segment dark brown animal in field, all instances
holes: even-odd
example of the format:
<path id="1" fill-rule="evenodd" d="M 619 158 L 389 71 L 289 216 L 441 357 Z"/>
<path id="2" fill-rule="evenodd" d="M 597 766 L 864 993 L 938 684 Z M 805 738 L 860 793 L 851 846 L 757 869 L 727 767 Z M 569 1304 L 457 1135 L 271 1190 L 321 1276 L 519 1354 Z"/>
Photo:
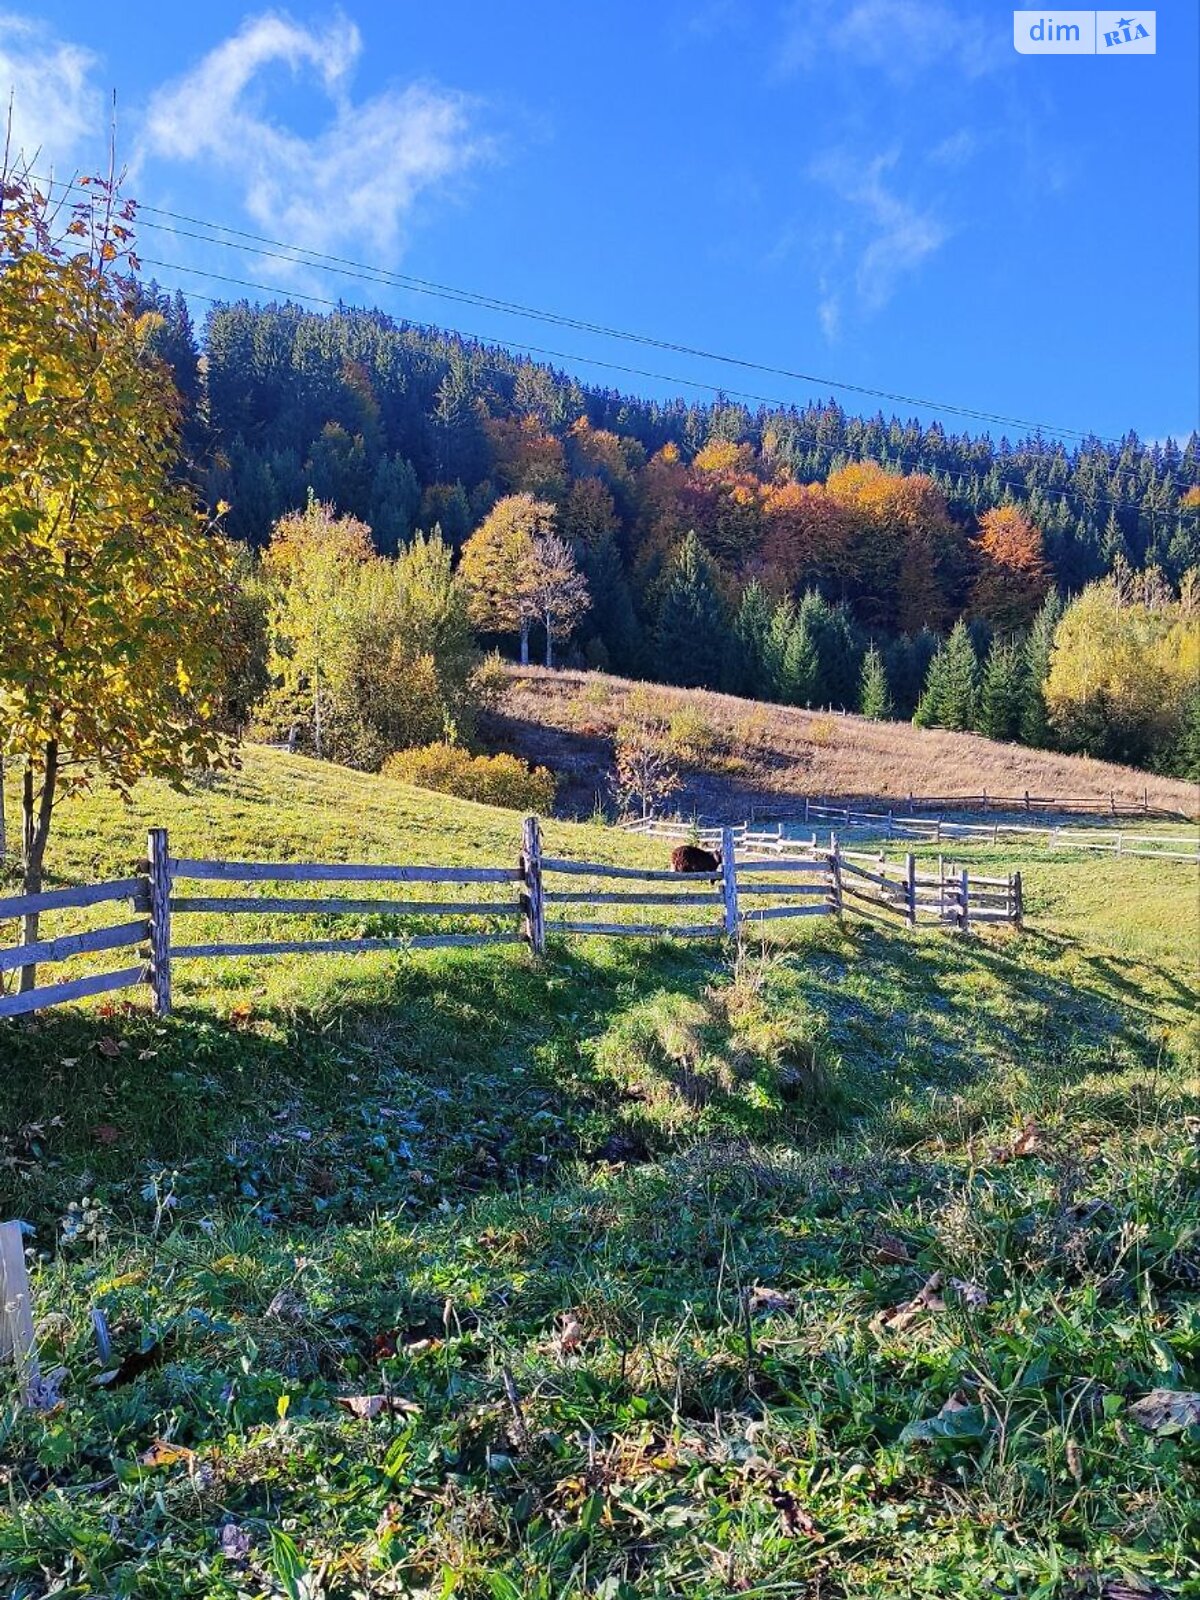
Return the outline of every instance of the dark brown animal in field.
<path id="1" fill-rule="evenodd" d="M 721 869 L 721 852 L 713 852 L 698 846 L 686 844 L 673 849 L 671 860 L 671 871 L 683 873 L 715 873 Z"/>

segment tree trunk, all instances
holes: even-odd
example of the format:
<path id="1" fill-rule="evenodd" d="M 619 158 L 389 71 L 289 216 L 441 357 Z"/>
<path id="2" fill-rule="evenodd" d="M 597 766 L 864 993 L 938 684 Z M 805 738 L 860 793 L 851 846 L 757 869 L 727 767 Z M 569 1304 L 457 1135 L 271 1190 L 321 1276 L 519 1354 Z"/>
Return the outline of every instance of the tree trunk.
<path id="1" fill-rule="evenodd" d="M 5 759 L 0 753 L 0 864 L 2 864 L 7 854 L 7 839 L 5 809 Z"/>
<path id="2" fill-rule="evenodd" d="M 34 767 L 32 760 L 26 759 L 22 781 L 22 886 L 24 894 L 36 894 L 42 891 L 45 852 L 49 834 L 58 773 L 58 745 L 56 740 L 50 740 L 45 747 L 41 796 L 35 800 Z M 39 929 L 39 913 L 31 912 L 22 917 L 20 944 L 25 945 L 37 942 Z M 36 981 L 36 966 L 20 968 L 19 992 L 24 993 L 34 988 Z"/>
<path id="3" fill-rule="evenodd" d="M 547 611 L 545 619 L 546 643 L 546 651 L 545 664 L 548 669 L 553 667 L 553 639 L 550 614 Z"/>
<path id="4" fill-rule="evenodd" d="M 520 664 L 526 667 L 529 663 L 529 621 L 522 620 L 520 628 Z"/>
<path id="5" fill-rule="evenodd" d="M 314 675 L 314 723 L 313 727 L 314 743 L 314 752 L 317 759 L 321 759 L 323 755 L 321 686 L 319 675 Z"/>

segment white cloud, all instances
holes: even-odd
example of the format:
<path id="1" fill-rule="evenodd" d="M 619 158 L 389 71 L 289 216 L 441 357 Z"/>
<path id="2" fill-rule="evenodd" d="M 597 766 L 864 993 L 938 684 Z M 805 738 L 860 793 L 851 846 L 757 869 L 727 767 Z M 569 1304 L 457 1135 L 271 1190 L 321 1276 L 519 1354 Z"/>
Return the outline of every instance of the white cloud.
<path id="1" fill-rule="evenodd" d="M 87 49 L 56 38 L 41 22 L 9 13 L 0 13 L 0 116 L 7 116 L 10 97 L 12 105 L 12 149 L 31 161 L 37 155 L 39 169 L 71 163 L 102 126 L 102 99 L 91 79 L 98 59 Z"/>
<path id="2" fill-rule="evenodd" d="M 845 57 L 856 66 L 871 65 L 897 80 L 909 79 L 930 69 L 950 67 L 971 80 L 1008 63 L 1012 55 L 1010 38 L 1001 24 L 970 13 L 964 6 L 944 4 L 939 0 L 857 0 L 848 7 L 837 0 L 807 0 L 788 9 L 776 56 L 776 72 L 784 73 L 827 63 L 831 56 Z"/>
<path id="3" fill-rule="evenodd" d="M 810 175 L 829 186 L 852 211 L 852 222 L 844 231 L 858 253 L 853 279 L 858 303 L 866 314 L 881 310 L 892 297 L 902 277 L 913 272 L 943 245 L 950 231 L 937 217 L 890 191 L 884 179 L 897 162 L 898 152 L 892 151 L 863 162 L 845 152 L 834 151 L 819 159 L 810 169 Z M 819 313 L 827 334 L 837 327 L 841 300 L 826 293 Z"/>
<path id="4" fill-rule="evenodd" d="M 278 13 L 252 18 L 179 80 L 160 89 L 151 99 L 143 136 L 144 155 L 204 164 L 240 187 L 246 212 L 267 231 L 313 249 L 345 248 L 351 242 L 367 246 L 379 257 L 393 259 L 403 246 L 406 226 L 419 197 L 457 175 L 489 152 L 472 127 L 474 105 L 464 96 L 425 83 L 391 88 L 357 102 L 349 94 L 349 79 L 363 48 L 359 30 L 339 13 L 323 28 L 307 28 Z M 331 111 L 322 128 L 307 137 L 273 118 L 265 106 L 264 72 L 280 65 L 317 84 Z"/>

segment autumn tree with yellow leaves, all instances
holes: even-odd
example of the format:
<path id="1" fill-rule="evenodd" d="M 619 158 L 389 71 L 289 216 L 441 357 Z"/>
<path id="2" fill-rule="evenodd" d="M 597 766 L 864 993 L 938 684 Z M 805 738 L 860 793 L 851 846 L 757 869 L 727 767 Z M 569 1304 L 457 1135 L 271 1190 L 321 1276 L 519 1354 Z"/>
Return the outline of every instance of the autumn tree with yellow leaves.
<path id="1" fill-rule="evenodd" d="M 109 181 L 92 181 L 85 201 L 65 212 L 51 204 L 25 170 L 0 173 L 0 573 L 0 751 L 17 770 L 21 803 L 23 888 L 30 894 L 40 891 L 54 807 L 64 793 L 102 778 L 124 793 L 145 773 L 175 781 L 220 758 L 223 746 L 220 711 L 226 671 L 221 622 L 229 597 L 230 551 L 178 478 L 178 399 L 168 370 L 151 348 L 156 318 L 137 315 L 133 301 L 132 207 Z M 24 918 L 22 942 L 36 942 L 38 918 Z M 35 969 L 25 967 L 21 986 L 32 987 Z"/>

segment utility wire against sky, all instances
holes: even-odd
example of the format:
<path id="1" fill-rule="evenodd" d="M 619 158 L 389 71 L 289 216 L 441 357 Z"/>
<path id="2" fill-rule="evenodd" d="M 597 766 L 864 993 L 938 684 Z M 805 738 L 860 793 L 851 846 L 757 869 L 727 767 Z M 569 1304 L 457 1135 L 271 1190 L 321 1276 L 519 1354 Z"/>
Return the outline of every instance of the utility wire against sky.
<path id="1" fill-rule="evenodd" d="M 606 325 L 397 272 L 141 202 L 137 207 L 140 225 L 197 241 L 245 251 L 251 246 L 258 256 L 444 299 L 575 330 L 796 381 L 1009 428 L 1021 428 L 1032 434 L 1116 444 L 1122 441 L 1098 439 L 1094 432 L 1053 425 L 949 402 L 943 402 L 813 374 Z M 37 181 L 88 194 L 88 188 L 73 181 L 42 177 Z M 154 217 L 170 218 L 170 223 L 154 222 Z"/>
<path id="2" fill-rule="evenodd" d="M 575 355 L 521 342 L 518 348 L 528 353 L 595 366 L 628 375 L 705 390 L 717 395 L 747 400 L 785 410 L 792 408 L 793 403 L 757 393 L 732 389 L 698 380 L 625 365 L 598 358 Z M 270 294 L 279 292 L 268 285 L 205 269 L 142 256 L 142 264 L 170 271 L 181 272 L 242 288 L 251 289 Z M 1120 508 L 1124 503 L 1109 496 L 1038 485 L 1035 492 L 1063 500 L 1080 501 Z M 356 310 L 340 301 L 300 291 L 287 291 L 290 299 L 302 300 L 334 310 Z M 843 447 L 821 441 L 797 429 L 797 436 L 815 450 L 832 458 L 841 453 Z M 898 452 L 889 452 L 889 460 L 916 470 L 929 470 L 928 460 Z M 462 330 L 438 328 L 426 324 L 439 333 L 495 346 L 487 337 Z M 995 481 L 1028 495 L 1031 487 L 1022 480 L 995 474 Z M 228 303 L 219 298 L 188 290 L 190 296 L 218 306 Z M 1142 511 L 1156 528 L 1160 514 L 1174 519 L 1177 513 L 1160 513 L 1152 508 Z M 485 369 L 507 376 L 511 369 L 486 362 L 480 363 Z"/>

